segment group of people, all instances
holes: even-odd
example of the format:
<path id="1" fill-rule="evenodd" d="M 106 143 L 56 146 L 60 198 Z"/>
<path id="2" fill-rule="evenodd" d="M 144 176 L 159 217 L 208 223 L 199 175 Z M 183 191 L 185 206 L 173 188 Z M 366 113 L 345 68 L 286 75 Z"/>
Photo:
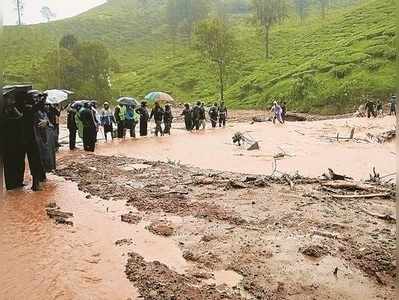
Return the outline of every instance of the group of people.
<path id="1" fill-rule="evenodd" d="M 25 164 L 25 158 L 28 158 L 29 167 L 32 178 L 32 190 L 36 191 L 40 190 L 40 184 L 46 180 L 46 173 L 55 170 L 56 166 L 56 159 L 55 154 L 58 146 L 57 137 L 58 133 L 57 130 L 59 111 L 52 105 L 46 103 L 47 95 L 36 90 L 32 90 L 32 86 L 15 86 L 7 89 L 2 93 L 5 100 L 5 105 L 3 113 L 2 127 L 4 140 L 3 145 L 4 171 L 6 187 L 10 191 L 24 186 Z"/>
<path id="2" fill-rule="evenodd" d="M 181 114 L 184 118 L 185 126 L 186 130 L 190 131 L 194 130 L 199 130 L 200 128 L 205 129 L 207 120 L 206 116 L 206 112 L 205 103 L 198 101 L 191 109 L 190 104 L 186 103 L 184 106 L 184 110 Z M 216 128 L 219 122 L 219 127 L 226 127 L 227 116 L 228 112 L 224 102 L 221 102 L 220 106 L 216 103 L 208 110 L 208 114 L 212 127 L 212 128 Z"/>
<path id="3" fill-rule="evenodd" d="M 378 99 L 376 103 L 372 100 L 368 100 L 370 101 L 367 101 L 364 107 L 367 117 L 370 118 L 373 116 L 375 118 L 378 116 L 383 116 L 384 114 L 384 110 L 383 103 L 379 100 Z M 396 115 L 396 101 L 397 103 L 396 95 L 391 95 L 391 96 L 388 102 L 389 108 L 389 115 Z"/>
<path id="4" fill-rule="evenodd" d="M 69 131 L 69 144 L 70 150 L 76 149 L 76 139 L 78 135 L 83 141 L 84 150 L 94 152 L 98 132 L 102 127 L 105 140 L 117 138 L 125 139 L 128 132 L 132 138 L 136 138 L 136 128 L 139 124 L 139 133 L 142 137 L 148 135 L 148 122 L 154 119 L 156 136 L 170 135 L 174 118 L 170 103 L 162 106 L 160 102 L 155 102 L 154 106 L 150 112 L 147 106 L 147 102 L 143 101 L 139 106 L 132 103 L 120 103 L 112 110 L 109 103 L 105 102 L 101 111 L 97 110 L 95 101 L 76 101 L 69 106 L 67 117 L 67 127 Z M 184 116 L 185 126 L 188 131 L 194 130 L 205 129 L 207 121 L 205 103 L 198 102 L 191 108 L 189 104 L 184 105 L 184 109 L 181 115 Z M 208 111 L 209 118 L 213 128 L 226 126 L 227 114 L 227 109 L 224 103 L 219 104 L 215 103 Z"/>
<path id="5" fill-rule="evenodd" d="M 95 150 L 95 145 L 97 141 L 97 134 L 100 128 L 103 128 L 104 137 L 107 142 L 109 134 L 112 139 L 116 138 L 125 139 L 128 131 L 131 137 L 136 139 L 136 128 L 139 123 L 140 136 L 148 136 L 148 123 L 153 117 L 156 125 L 155 132 L 156 136 L 161 135 L 170 134 L 173 120 L 171 107 L 168 103 L 163 108 L 159 102 L 155 102 L 154 108 L 149 112 L 147 108 L 147 103 L 143 102 L 138 107 L 134 104 L 118 104 L 113 112 L 108 102 L 104 102 L 103 109 L 98 113 L 95 101 L 78 101 L 69 106 L 67 117 L 67 127 L 69 131 L 69 144 L 70 150 L 76 149 L 76 140 L 77 134 L 83 141 L 84 150 L 92 152 Z"/>

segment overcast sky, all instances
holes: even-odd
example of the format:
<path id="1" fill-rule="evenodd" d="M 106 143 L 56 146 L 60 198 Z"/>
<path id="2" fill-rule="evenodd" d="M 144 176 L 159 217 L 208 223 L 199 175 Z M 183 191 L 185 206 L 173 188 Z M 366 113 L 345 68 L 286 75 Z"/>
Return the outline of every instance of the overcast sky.
<path id="1" fill-rule="evenodd" d="M 41 14 L 40 11 L 43 6 L 48 6 L 56 15 L 56 19 L 61 19 L 73 16 L 81 13 L 91 8 L 106 2 L 106 0 L 23 0 L 24 4 L 23 21 L 24 24 L 28 24 L 44 22 L 44 19 Z M 5 25 L 12 25 L 16 24 L 17 18 L 15 7 L 16 0 L 0 0 L 1 4 L 3 7 L 3 21 Z"/>

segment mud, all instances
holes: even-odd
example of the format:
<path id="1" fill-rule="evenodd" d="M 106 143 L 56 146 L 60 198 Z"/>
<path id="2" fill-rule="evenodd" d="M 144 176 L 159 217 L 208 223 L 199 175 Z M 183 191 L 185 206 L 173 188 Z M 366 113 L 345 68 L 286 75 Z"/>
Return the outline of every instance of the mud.
<path id="1" fill-rule="evenodd" d="M 350 181 L 330 181 L 325 179 L 300 176 L 261 176 L 204 170 L 170 162 L 151 162 L 134 158 L 94 156 L 80 158 L 78 163 L 66 155 L 60 162 L 57 174 L 78 183 L 79 187 L 84 191 L 111 201 L 123 200 L 130 210 L 137 210 L 149 232 L 171 239 L 179 247 L 186 264 L 179 272 L 173 270 L 174 264 L 160 263 L 132 251 L 126 267 L 127 276 L 145 299 L 171 299 L 172 295 L 177 299 L 302 299 L 306 297 L 321 299 L 372 299 L 379 298 L 394 299 L 394 286 L 396 267 L 393 252 L 395 248 L 395 224 L 365 213 L 366 209 L 377 214 L 386 214 L 395 218 L 394 186 Z M 359 194 L 377 190 L 392 191 L 392 197 L 377 197 L 369 199 L 335 199 L 333 195 L 351 193 L 360 187 Z M 127 171 L 122 166 L 142 164 L 150 167 Z M 225 280 L 221 283 L 217 280 L 220 276 Z"/>

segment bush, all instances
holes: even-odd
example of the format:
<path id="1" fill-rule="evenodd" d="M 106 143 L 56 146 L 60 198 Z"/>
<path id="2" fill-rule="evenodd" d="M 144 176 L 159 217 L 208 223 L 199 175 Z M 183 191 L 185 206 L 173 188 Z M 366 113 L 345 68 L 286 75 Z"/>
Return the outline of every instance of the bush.
<path id="1" fill-rule="evenodd" d="M 365 52 L 373 57 L 392 57 L 393 53 L 394 54 L 396 58 L 396 54 L 394 50 L 390 47 L 386 45 L 375 45 L 377 46 L 372 46 L 366 49 Z"/>
<path id="2" fill-rule="evenodd" d="M 330 71 L 336 78 L 341 79 L 350 74 L 352 70 L 355 66 L 354 64 L 349 64 L 345 65 L 342 65 L 336 66 Z"/>
<path id="3" fill-rule="evenodd" d="M 369 61 L 367 62 L 366 63 L 366 67 L 371 71 L 376 71 L 384 64 L 380 61 Z"/>
<path id="4" fill-rule="evenodd" d="M 355 53 L 351 55 L 349 55 L 344 53 L 329 59 L 329 62 L 335 65 L 345 65 L 353 63 L 358 63 L 363 61 L 369 58 L 370 57 L 368 54 L 360 53 Z"/>

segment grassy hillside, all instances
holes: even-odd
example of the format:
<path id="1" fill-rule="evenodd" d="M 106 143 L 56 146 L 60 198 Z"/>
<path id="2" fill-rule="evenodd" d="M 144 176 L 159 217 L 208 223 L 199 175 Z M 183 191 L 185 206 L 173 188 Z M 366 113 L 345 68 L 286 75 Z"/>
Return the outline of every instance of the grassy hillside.
<path id="1" fill-rule="evenodd" d="M 376 97 L 385 97 L 395 89 L 395 63 L 396 53 L 394 49 L 395 37 L 394 0 L 367 0 L 358 5 L 333 9 L 323 21 L 314 11 L 302 24 L 295 16 L 274 28 L 271 37 L 271 59 L 265 61 L 263 43 L 261 37 L 247 15 L 234 15 L 229 18 L 237 40 L 235 58 L 229 70 L 226 99 L 231 107 L 262 107 L 271 103 L 273 99 L 285 100 L 292 109 L 323 113 L 340 113 L 350 110 L 360 102 L 363 96 Z M 133 0 L 112 0 L 104 5 L 71 19 L 32 26 L 6 27 L 3 34 L 7 43 L 2 52 L 5 56 L 6 81 L 35 81 L 32 71 L 48 52 L 65 33 L 72 33 L 82 40 L 100 40 L 107 45 L 122 67 L 121 72 L 112 76 L 112 87 L 114 95 L 131 95 L 139 98 L 153 90 L 168 91 L 181 101 L 193 101 L 199 99 L 213 101 L 218 98 L 218 85 L 212 69 L 186 41 L 180 40 L 174 50 L 168 36 L 163 14 L 164 0 L 149 0 L 146 7 Z"/>

